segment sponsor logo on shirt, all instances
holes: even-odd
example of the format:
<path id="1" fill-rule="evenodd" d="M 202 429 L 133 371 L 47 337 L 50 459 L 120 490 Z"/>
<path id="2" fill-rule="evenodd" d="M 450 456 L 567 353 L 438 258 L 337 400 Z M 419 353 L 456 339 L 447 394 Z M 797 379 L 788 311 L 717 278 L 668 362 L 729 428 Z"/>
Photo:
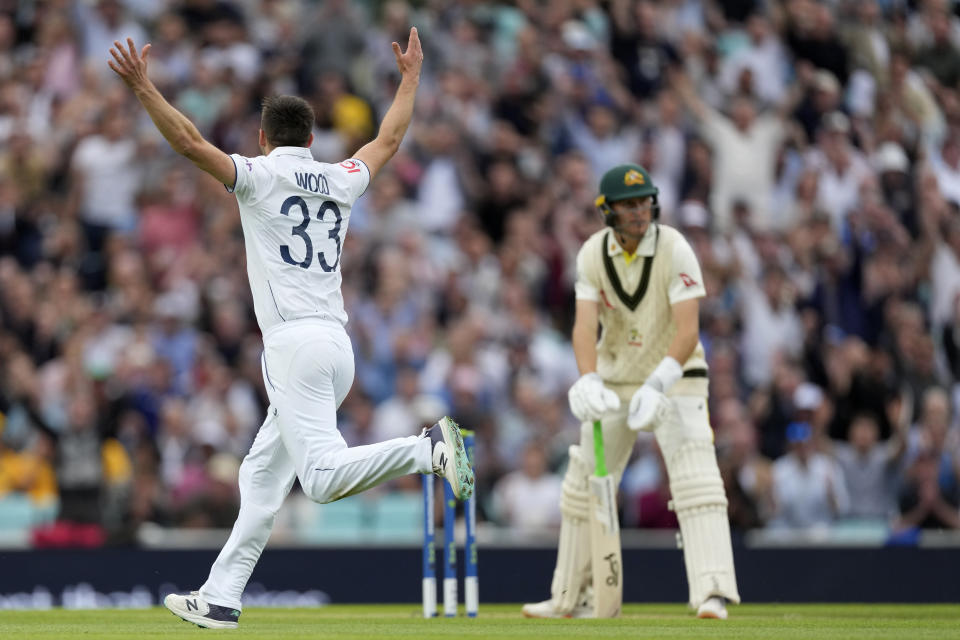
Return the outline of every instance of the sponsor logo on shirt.
<path id="1" fill-rule="evenodd" d="M 347 169 L 347 173 L 354 173 L 360 171 L 359 163 L 354 160 L 346 160 L 338 164 L 342 167 Z"/>
<path id="2" fill-rule="evenodd" d="M 678 275 L 684 284 L 685 287 L 689 287 L 694 286 L 699 283 L 687 274 L 682 272 Z"/>

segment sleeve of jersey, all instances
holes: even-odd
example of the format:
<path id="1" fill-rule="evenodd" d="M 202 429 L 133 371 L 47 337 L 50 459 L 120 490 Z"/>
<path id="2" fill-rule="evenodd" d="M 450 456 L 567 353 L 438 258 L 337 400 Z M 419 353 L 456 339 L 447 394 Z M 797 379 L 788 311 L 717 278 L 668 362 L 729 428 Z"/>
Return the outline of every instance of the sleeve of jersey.
<path id="1" fill-rule="evenodd" d="M 344 178 L 346 187 L 351 204 L 361 197 L 369 185 L 370 179 L 370 173 L 369 169 L 365 163 L 358 159 L 349 159 L 341 162 L 337 165 L 339 171 Z"/>
<path id="2" fill-rule="evenodd" d="M 691 247 L 685 240 L 681 239 L 675 243 L 673 255 L 673 269 L 668 293 L 670 304 L 674 304 L 688 299 L 704 297 L 706 293 L 699 264 Z"/>
<path id="3" fill-rule="evenodd" d="M 576 264 L 575 299 L 579 300 L 586 300 L 599 302 L 600 298 L 599 292 L 600 288 L 596 283 L 594 283 L 587 272 L 586 266 L 587 262 L 586 253 L 587 244 L 579 250 L 577 257 Z"/>
<path id="4" fill-rule="evenodd" d="M 247 158 L 238 154 L 231 154 L 230 157 L 233 161 L 235 169 L 235 182 L 233 187 L 225 185 L 226 190 L 230 193 L 234 193 L 238 199 L 247 197 L 251 194 L 254 180 L 254 168 L 253 159 Z"/>

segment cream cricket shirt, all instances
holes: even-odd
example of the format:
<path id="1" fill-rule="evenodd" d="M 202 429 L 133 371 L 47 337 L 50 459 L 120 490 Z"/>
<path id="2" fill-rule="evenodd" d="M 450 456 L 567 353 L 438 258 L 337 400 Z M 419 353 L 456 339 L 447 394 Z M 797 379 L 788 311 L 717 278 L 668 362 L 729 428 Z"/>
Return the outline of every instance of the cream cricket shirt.
<path id="1" fill-rule="evenodd" d="M 598 345 L 597 371 L 608 386 L 626 402 L 665 356 L 677 329 L 672 313 L 671 305 L 684 300 L 706 296 L 700 268 L 692 248 L 677 230 L 661 224 L 652 224 L 638 246 L 635 256 L 630 260 L 615 238 L 613 230 L 608 227 L 593 234 L 584 244 L 577 257 L 576 299 L 597 301 L 602 330 Z M 668 395 L 707 395 L 706 361 L 702 345 L 698 342 L 693 354 L 683 365 L 684 377 L 669 390 Z"/>
<path id="2" fill-rule="evenodd" d="M 258 323 L 262 331 L 292 320 L 310 317 L 332 320 L 345 325 L 347 321 L 341 290 L 340 258 L 352 206 L 365 190 L 370 180 L 369 170 L 361 160 L 351 159 L 335 164 L 320 163 L 313 160 L 310 150 L 302 147 L 278 147 L 266 156 L 248 158 L 237 154 L 231 155 L 236 167 L 236 183 L 233 191 L 237 198 L 245 241 L 248 274 Z"/>

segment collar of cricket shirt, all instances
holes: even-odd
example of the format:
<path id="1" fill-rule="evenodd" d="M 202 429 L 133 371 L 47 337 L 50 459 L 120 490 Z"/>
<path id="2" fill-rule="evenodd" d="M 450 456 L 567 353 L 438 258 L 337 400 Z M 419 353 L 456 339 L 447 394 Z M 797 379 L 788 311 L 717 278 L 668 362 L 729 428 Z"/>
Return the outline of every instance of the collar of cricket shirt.
<path id="1" fill-rule="evenodd" d="M 629 295 L 623 287 L 613 261 L 613 257 L 624 251 L 615 238 L 612 230 L 607 233 L 604 241 L 603 256 L 604 267 L 615 293 L 622 303 L 632 311 L 635 310 L 645 295 L 649 282 L 654 257 L 659 236 L 659 225 L 652 223 L 639 244 L 635 255 L 644 257 L 641 277 L 635 292 Z M 654 234 L 650 232 L 650 228 L 655 228 Z"/>
<path id="2" fill-rule="evenodd" d="M 290 155 L 308 158 L 312 158 L 312 154 L 309 148 L 296 146 L 280 146 L 282 147 L 277 147 L 271 150 L 269 156 L 282 155 Z"/>
<path id="3" fill-rule="evenodd" d="M 633 256 L 636 257 L 652 257 L 655 253 L 659 235 L 659 225 L 655 222 L 651 222 L 647 230 L 641 239 Z M 615 237 L 615 233 L 612 230 L 606 234 L 605 242 L 606 248 L 606 256 L 612 257 L 623 254 L 626 259 L 626 252 Z"/>

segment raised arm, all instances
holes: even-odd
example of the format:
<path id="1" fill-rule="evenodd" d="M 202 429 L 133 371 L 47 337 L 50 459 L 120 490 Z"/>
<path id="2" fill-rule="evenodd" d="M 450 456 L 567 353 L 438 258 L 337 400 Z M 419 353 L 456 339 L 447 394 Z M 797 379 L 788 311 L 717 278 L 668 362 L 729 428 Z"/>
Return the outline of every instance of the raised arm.
<path id="1" fill-rule="evenodd" d="M 151 45 L 146 43 L 139 55 L 132 39 L 128 37 L 126 49 L 117 40 L 109 51 L 115 60 L 107 61 L 112 70 L 117 73 L 142 104 L 160 132 L 176 152 L 186 157 L 198 167 L 229 187 L 235 187 L 236 171 L 233 160 L 226 154 L 204 139 L 193 123 L 165 99 L 147 75 L 147 59 Z"/>
<path id="2" fill-rule="evenodd" d="M 423 55 L 417 29 L 411 28 L 406 52 L 402 54 L 400 46 L 396 41 L 391 44 L 401 76 L 401 80 L 392 104 L 383 118 L 377 137 L 359 150 L 353 157 L 362 161 L 367 165 L 372 179 L 383 166 L 397 151 L 412 118 L 415 98 L 423 59 Z"/>
<path id="3" fill-rule="evenodd" d="M 695 116 L 698 121 L 703 122 L 708 119 L 713 110 L 698 96 L 691 80 L 684 70 L 678 67 L 674 67 L 668 71 L 668 76 L 670 84 L 676 92 L 684 106 Z"/>

